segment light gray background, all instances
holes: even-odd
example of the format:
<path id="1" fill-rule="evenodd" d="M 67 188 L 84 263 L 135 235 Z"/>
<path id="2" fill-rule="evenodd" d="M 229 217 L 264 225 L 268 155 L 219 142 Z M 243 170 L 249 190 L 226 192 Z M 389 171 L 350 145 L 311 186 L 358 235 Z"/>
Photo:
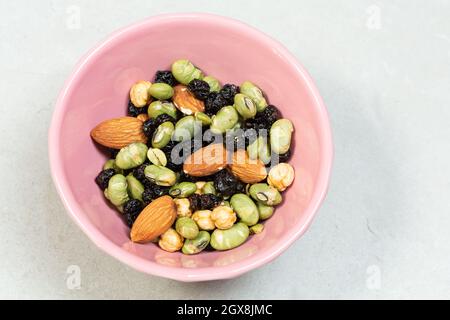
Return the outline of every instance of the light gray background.
<path id="1" fill-rule="evenodd" d="M 2 1 L 0 5 L 0 165 L 2 169 L 0 191 L 0 298 L 251 298 L 450 298 L 450 168 L 450 15 L 450 3 L 446 1 L 281 1 L 180 1 L 55 1 Z M 47 132 L 56 97 L 71 69 L 82 54 L 115 29 L 159 12 L 207 11 L 241 19 L 283 42 L 307 68 L 316 82 L 330 113 L 335 145 L 335 162 L 329 194 L 308 233 L 274 262 L 234 280 L 186 284 L 145 275 L 134 271 L 98 250 L 67 216 L 50 179 L 47 151 Z M 81 289 L 70 290 L 66 284 L 69 265 L 78 265 L 81 271 Z M 73 15 L 80 11 L 79 29 Z"/>

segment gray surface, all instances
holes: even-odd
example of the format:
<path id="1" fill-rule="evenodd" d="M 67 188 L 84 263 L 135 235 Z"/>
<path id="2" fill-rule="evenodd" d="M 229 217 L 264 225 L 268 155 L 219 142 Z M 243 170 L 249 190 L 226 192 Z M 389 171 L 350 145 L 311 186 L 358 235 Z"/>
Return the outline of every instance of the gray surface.
<path id="1" fill-rule="evenodd" d="M 263 6 L 260 1 L 233 2 L 229 1 L 33 1 L 0 1 L 0 94 L 1 98 L 0 165 L 3 169 L 0 206 L 0 298 L 373 298 L 450 298 L 450 207 L 449 203 L 450 179 L 450 117 L 450 26 L 448 1 L 278 1 L 276 6 Z M 185 284 L 149 276 L 133 271 L 97 249 L 67 216 L 50 179 L 47 152 L 47 130 L 58 91 L 80 55 L 115 29 L 150 15 L 171 11 L 208 11 L 242 19 L 281 41 L 298 57 L 315 79 L 330 112 L 335 144 L 335 160 L 332 181 L 328 196 L 309 232 L 274 262 L 235 280 L 195 284 Z M 67 270 L 70 265 L 80 266 L 82 288 L 73 290 Z M 72 17 L 77 10 L 81 12 L 80 29 Z"/>

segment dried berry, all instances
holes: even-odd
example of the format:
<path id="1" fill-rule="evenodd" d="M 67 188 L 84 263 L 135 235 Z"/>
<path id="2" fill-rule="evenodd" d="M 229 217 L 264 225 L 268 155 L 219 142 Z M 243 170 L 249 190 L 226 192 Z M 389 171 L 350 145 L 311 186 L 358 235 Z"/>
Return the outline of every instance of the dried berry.
<path id="1" fill-rule="evenodd" d="M 150 118 L 150 119 L 144 122 L 143 125 L 143 131 L 147 138 L 151 139 L 153 135 L 153 134 L 157 127 L 156 124 L 156 119 L 154 118 Z"/>
<path id="2" fill-rule="evenodd" d="M 158 127 L 160 125 L 165 122 L 169 121 L 170 122 L 175 123 L 176 120 L 171 116 L 167 114 L 160 114 L 155 118 L 151 118 L 144 122 L 143 126 L 143 130 L 144 134 L 150 139 L 150 143 L 152 138 L 155 131 Z"/>
<path id="3" fill-rule="evenodd" d="M 111 159 L 115 159 L 117 155 L 120 150 L 118 149 L 108 148 L 108 152 L 110 153 L 110 157 Z"/>
<path id="4" fill-rule="evenodd" d="M 123 211 L 125 220 L 128 226 L 131 228 L 134 222 L 142 210 L 143 208 L 143 203 L 137 199 L 133 199 L 128 201 L 123 205 Z"/>
<path id="5" fill-rule="evenodd" d="M 95 181 L 102 190 L 104 190 L 108 187 L 108 183 L 111 177 L 115 175 L 116 174 L 114 169 L 111 168 L 111 169 L 102 170 L 98 175 L 95 180 Z"/>
<path id="6" fill-rule="evenodd" d="M 190 92 L 193 93 L 196 98 L 201 100 L 204 101 L 206 100 L 208 96 L 210 91 L 210 87 L 208 83 L 202 80 L 196 79 L 195 79 L 190 82 L 189 83 L 187 87 Z"/>
<path id="7" fill-rule="evenodd" d="M 280 118 L 280 113 L 276 107 L 272 105 L 268 105 L 262 112 L 258 112 L 254 118 L 246 121 L 245 126 L 246 128 L 251 129 L 259 130 L 264 129 L 268 131 L 271 127 L 274 122 Z"/>
<path id="8" fill-rule="evenodd" d="M 127 113 L 129 116 L 136 117 L 140 114 L 146 114 L 148 109 L 148 106 L 141 107 L 137 107 L 133 104 L 131 100 L 130 99 L 127 108 Z"/>
<path id="9" fill-rule="evenodd" d="M 154 184 L 150 186 L 146 187 L 143 193 L 142 194 L 142 198 L 144 202 L 145 205 L 148 205 L 151 201 L 164 195 L 167 195 L 169 191 L 169 187 L 165 187 Z"/>
<path id="10" fill-rule="evenodd" d="M 222 201 L 220 197 L 213 194 L 193 194 L 193 195 L 189 197 L 191 211 L 194 212 L 200 210 L 211 210 L 215 207 L 219 205 Z"/>
<path id="11" fill-rule="evenodd" d="M 238 92 L 239 94 L 239 87 L 233 84 L 225 84 L 220 91 L 219 94 L 220 95 L 224 98 L 228 105 L 233 105 L 234 101 L 234 97 Z"/>
<path id="12" fill-rule="evenodd" d="M 224 197 L 228 197 L 238 192 L 238 190 L 245 190 L 245 185 L 241 182 L 232 174 L 228 170 L 224 169 L 215 174 L 214 179 L 214 186 L 217 192 L 218 192 Z"/>
<path id="13" fill-rule="evenodd" d="M 147 164 L 143 164 L 139 166 L 132 171 L 133 176 L 143 184 L 146 185 L 149 181 L 145 176 L 144 171 L 147 166 Z"/>
<path id="14" fill-rule="evenodd" d="M 159 70 L 161 71 L 157 71 L 155 75 L 154 83 L 165 83 L 171 86 L 175 86 L 177 83 L 177 82 L 171 71 L 165 70 L 163 71 Z"/>
<path id="15" fill-rule="evenodd" d="M 205 102 L 205 113 L 210 116 L 215 115 L 220 109 L 228 104 L 226 99 L 220 94 L 216 92 L 210 92 Z"/>

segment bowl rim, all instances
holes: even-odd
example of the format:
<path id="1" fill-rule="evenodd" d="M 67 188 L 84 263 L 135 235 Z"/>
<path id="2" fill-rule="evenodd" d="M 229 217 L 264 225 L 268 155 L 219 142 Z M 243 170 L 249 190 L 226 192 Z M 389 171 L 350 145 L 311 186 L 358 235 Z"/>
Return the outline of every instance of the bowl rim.
<path id="1" fill-rule="evenodd" d="M 279 42 L 266 34 L 247 24 L 235 19 L 214 14 L 204 13 L 170 13 L 152 16 L 114 31 L 80 58 L 64 84 L 57 99 L 48 133 L 48 147 L 51 175 L 57 191 L 69 215 L 98 248 L 127 265 L 141 272 L 161 277 L 188 282 L 226 279 L 236 277 L 272 261 L 294 243 L 309 227 L 328 191 L 333 159 L 333 147 L 331 130 L 328 113 L 324 103 L 311 77 L 305 69 L 289 51 Z M 276 50 L 297 72 L 305 82 L 314 99 L 322 130 L 319 131 L 322 159 L 315 190 L 307 207 L 304 212 L 307 218 L 304 224 L 292 233 L 281 246 L 258 257 L 252 261 L 243 263 L 237 262 L 234 268 L 227 266 L 218 266 L 194 269 L 165 266 L 134 255 L 128 252 L 111 241 L 97 229 L 87 217 L 75 213 L 83 210 L 74 198 L 65 176 L 59 154 L 58 147 L 60 143 L 59 132 L 67 103 L 66 98 L 71 91 L 72 85 L 83 71 L 85 65 L 101 52 L 103 48 L 118 41 L 129 32 L 148 27 L 169 20 L 185 20 L 188 19 L 200 19 L 206 22 L 222 25 L 228 28 L 235 28 L 241 32 L 246 33 Z"/>

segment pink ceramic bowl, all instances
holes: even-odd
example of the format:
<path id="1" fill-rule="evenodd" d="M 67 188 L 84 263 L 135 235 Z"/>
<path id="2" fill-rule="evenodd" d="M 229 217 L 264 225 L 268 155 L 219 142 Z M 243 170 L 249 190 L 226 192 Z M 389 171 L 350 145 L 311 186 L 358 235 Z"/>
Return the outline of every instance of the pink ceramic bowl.
<path id="1" fill-rule="evenodd" d="M 262 33 L 243 23 L 227 18 L 206 14 L 173 14 L 154 17 L 117 31 L 83 57 L 66 83 L 57 101 L 49 133 L 49 155 L 53 180 L 64 204 L 73 219 L 94 243 L 104 251 L 137 270 L 154 275 L 184 281 L 197 281 L 232 278 L 258 267 L 276 258 L 304 233 L 310 224 L 326 193 L 332 164 L 332 141 L 326 108 L 311 78 L 300 64 L 281 44 Z M 134 82 L 141 79 L 151 80 L 156 70 L 169 67 L 171 62 L 180 58 L 188 58 L 210 75 L 217 77 L 223 83 L 240 83 L 245 80 L 253 81 L 263 88 L 271 103 L 279 107 L 285 117 L 290 119 L 295 125 L 295 152 L 290 162 L 296 169 L 296 180 L 284 195 L 284 202 L 277 208 L 273 217 L 267 221 L 264 232 L 251 238 L 243 245 L 227 252 L 206 252 L 192 256 L 165 252 L 152 244 L 141 245 L 130 242 L 128 229 L 119 216 L 106 202 L 94 179 L 106 159 L 90 138 L 90 130 L 102 120 L 125 115 L 129 89 Z"/>

